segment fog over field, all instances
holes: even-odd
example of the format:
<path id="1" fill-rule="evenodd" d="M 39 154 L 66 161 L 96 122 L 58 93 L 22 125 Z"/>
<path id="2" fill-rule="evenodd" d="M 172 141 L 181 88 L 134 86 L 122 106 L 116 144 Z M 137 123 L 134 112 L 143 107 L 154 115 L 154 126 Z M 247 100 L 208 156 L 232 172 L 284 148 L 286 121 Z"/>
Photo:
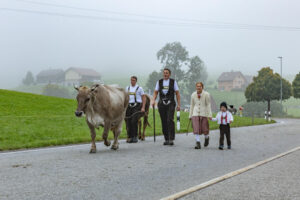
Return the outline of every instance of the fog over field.
<path id="1" fill-rule="evenodd" d="M 283 76 L 295 75 L 300 69 L 300 11 L 300 2 L 296 0 L 254 0 L 250 1 L 236 0 L 180 0 L 153 0 L 149 1 L 133 0 L 111 1 L 89 0 L 45 0 L 0 0 L 0 70 L 0 88 L 12 88 L 20 85 L 27 71 L 32 71 L 34 75 L 45 69 L 66 69 L 72 66 L 95 69 L 104 77 L 119 77 L 134 74 L 146 76 L 154 70 L 158 70 L 162 67 L 156 57 L 157 51 L 169 42 L 179 41 L 189 52 L 190 56 L 198 55 L 205 62 L 209 76 L 217 77 L 222 71 L 239 70 L 246 74 L 255 74 L 261 67 L 270 66 L 278 73 L 280 69 L 278 55 L 283 57 Z"/>

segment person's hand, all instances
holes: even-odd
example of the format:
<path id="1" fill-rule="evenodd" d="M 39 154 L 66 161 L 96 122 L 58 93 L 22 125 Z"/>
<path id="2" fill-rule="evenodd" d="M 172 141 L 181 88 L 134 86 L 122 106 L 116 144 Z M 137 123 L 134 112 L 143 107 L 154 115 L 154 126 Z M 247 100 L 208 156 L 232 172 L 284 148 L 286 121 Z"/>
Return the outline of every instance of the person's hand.
<path id="1" fill-rule="evenodd" d="M 209 117 L 210 122 L 212 119 L 212 117 Z"/>
<path id="2" fill-rule="evenodd" d="M 152 106 L 153 109 L 155 106 L 155 102 L 156 101 L 152 102 L 151 106 Z"/>
<path id="3" fill-rule="evenodd" d="M 180 105 L 177 106 L 177 111 L 180 111 Z"/>
<path id="4" fill-rule="evenodd" d="M 141 112 L 145 112 L 145 108 L 143 108 L 145 107 L 141 108 Z"/>

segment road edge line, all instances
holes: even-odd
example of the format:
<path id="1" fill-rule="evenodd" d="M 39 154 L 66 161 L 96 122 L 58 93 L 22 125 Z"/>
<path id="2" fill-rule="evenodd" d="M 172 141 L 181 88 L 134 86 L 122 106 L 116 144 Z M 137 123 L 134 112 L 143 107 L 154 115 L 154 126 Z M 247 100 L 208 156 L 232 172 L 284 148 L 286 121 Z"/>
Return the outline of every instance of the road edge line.
<path id="1" fill-rule="evenodd" d="M 265 164 L 272 161 L 287 155 L 294 152 L 298 150 L 300 150 L 300 146 L 297 147 L 292 149 L 288 151 L 269 158 L 250 165 L 248 166 L 237 170 L 226 174 L 222 176 L 218 177 L 208 181 L 192 187 L 182 191 L 166 197 L 165 197 L 160 200 L 174 200 L 180 198 L 189 194 L 200 190 L 215 184 L 223 181 L 230 178 L 248 171 L 257 167 Z"/>

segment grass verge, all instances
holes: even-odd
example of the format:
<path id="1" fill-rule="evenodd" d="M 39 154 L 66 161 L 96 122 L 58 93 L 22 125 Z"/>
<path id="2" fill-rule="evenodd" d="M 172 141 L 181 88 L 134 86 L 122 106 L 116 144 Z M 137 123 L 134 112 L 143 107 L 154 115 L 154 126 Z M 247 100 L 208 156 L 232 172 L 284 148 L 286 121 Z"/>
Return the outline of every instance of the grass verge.
<path id="1" fill-rule="evenodd" d="M 90 142 L 90 134 L 84 118 L 76 118 L 74 114 L 76 107 L 76 101 L 74 100 L 24 93 L 4 90 L 0 90 L 0 150 L 10 150 L 51 146 L 82 143 Z M 234 116 L 235 117 L 232 127 L 235 127 L 268 124 L 264 119 L 258 118 L 254 118 L 253 123 L 251 118 Z M 188 113 L 181 112 L 181 128 L 179 132 L 184 134 L 187 130 L 188 121 Z M 161 124 L 158 111 L 156 109 L 156 131 L 157 135 L 161 135 Z M 153 136 L 153 127 L 148 127 L 146 130 L 146 136 Z M 210 122 L 210 129 L 213 130 L 218 128 L 217 122 Z M 99 132 L 97 129 L 97 141 L 102 140 L 102 127 Z M 149 116 L 149 121 L 152 126 L 153 123 L 153 111 L 151 108 Z M 125 124 L 123 124 L 123 129 L 120 138 L 126 138 Z M 112 139 L 112 133 L 110 133 L 108 138 Z M 188 130 L 191 131 L 191 126 Z M 273 121 L 269 123 L 275 123 Z"/>

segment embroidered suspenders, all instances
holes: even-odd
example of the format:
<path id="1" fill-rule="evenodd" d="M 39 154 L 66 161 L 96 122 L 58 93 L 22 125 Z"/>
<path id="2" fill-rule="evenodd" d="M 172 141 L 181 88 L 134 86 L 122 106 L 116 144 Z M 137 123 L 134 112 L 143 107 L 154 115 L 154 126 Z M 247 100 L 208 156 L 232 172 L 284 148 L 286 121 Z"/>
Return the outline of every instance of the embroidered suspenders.
<path id="1" fill-rule="evenodd" d="M 137 104 L 136 94 L 139 88 L 139 87 L 138 85 L 135 91 L 136 92 L 130 92 L 130 87 L 129 85 L 128 90 L 129 95 L 134 95 L 134 98 L 135 102 L 128 105 L 131 107 L 135 107 Z"/>
<path id="2" fill-rule="evenodd" d="M 227 116 L 227 112 L 226 111 L 225 120 L 226 124 L 228 124 Z M 223 124 L 223 118 L 224 120 L 223 116 L 223 112 L 221 115 L 221 124 Z"/>

